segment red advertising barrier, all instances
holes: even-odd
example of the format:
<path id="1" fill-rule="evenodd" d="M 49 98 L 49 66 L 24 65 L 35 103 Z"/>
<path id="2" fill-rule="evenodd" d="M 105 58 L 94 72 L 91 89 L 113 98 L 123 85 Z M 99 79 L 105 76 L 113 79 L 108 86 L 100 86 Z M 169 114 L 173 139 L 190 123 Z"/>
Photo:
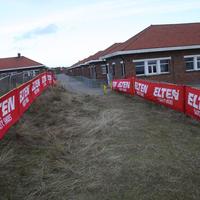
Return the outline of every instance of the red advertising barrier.
<path id="1" fill-rule="evenodd" d="M 112 88 L 113 90 L 117 90 L 121 92 L 133 95 L 134 94 L 133 91 L 133 79 L 129 79 L 117 80 L 113 79 L 112 82 Z"/>
<path id="2" fill-rule="evenodd" d="M 38 97 L 39 95 L 43 90 L 42 91 L 41 80 L 41 76 L 40 75 L 32 81 L 32 85 L 31 90 L 33 98 L 34 99 L 36 99 L 37 95 Z"/>
<path id="3" fill-rule="evenodd" d="M 48 85 L 53 85 L 53 74 L 51 73 L 47 73 L 47 77 Z"/>
<path id="4" fill-rule="evenodd" d="M 1 98 L 0 99 L 0 140 L 4 135 L 10 128 L 21 116 L 25 111 L 31 104 L 36 97 L 44 90 L 49 86 L 47 85 L 56 85 L 56 82 L 53 76 L 53 74 L 49 73 L 43 73 L 32 80 L 26 83 L 7 94 Z"/>
<path id="5" fill-rule="evenodd" d="M 200 120 L 200 90 L 186 86 L 185 87 L 185 113 L 191 116 Z"/>
<path id="6" fill-rule="evenodd" d="M 28 107 L 32 104 L 33 100 L 31 89 L 32 83 L 32 81 L 30 81 L 21 86 L 17 89 L 18 91 L 18 96 L 19 106 L 19 110 L 20 116 L 25 112 Z"/>
<path id="7" fill-rule="evenodd" d="M 14 123 L 18 120 L 20 116 L 19 115 L 18 98 L 18 94 L 17 90 L 14 90 L 12 91 L 0 99 L 0 140 L 3 136 Z"/>
<path id="8" fill-rule="evenodd" d="M 139 96 L 154 102 L 165 106 L 176 110 L 182 112 L 184 112 L 184 87 L 186 86 L 178 85 L 166 84 L 150 82 L 145 81 L 137 79 L 135 79 L 135 83 L 134 86 L 135 90 L 135 94 Z"/>

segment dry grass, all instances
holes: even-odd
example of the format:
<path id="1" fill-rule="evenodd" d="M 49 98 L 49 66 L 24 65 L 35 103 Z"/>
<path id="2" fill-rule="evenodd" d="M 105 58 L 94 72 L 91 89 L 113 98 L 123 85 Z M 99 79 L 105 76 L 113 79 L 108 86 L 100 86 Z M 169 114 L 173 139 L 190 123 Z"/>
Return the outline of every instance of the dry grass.
<path id="1" fill-rule="evenodd" d="M 39 96 L 22 117 L 9 131 L 0 142 L 0 193 L 1 199 L 25 199 L 29 200 L 42 199 L 88 199 L 163 199 L 200 199 L 200 144 L 200 122 L 186 115 L 147 101 L 136 96 L 131 96 L 115 92 L 103 96 L 96 96 L 81 94 L 75 94 L 67 91 L 62 87 L 49 87 L 44 93 Z"/>

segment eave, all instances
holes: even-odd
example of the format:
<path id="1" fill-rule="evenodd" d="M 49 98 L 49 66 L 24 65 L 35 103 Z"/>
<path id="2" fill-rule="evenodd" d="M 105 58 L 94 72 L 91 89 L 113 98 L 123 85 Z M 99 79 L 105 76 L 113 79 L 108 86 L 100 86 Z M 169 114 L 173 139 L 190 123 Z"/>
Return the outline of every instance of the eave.
<path id="1" fill-rule="evenodd" d="M 0 69 L 0 72 L 11 71 L 20 70 L 22 70 L 25 69 L 23 70 L 27 69 L 40 68 L 44 68 L 42 67 L 47 68 L 49 68 L 44 65 L 38 65 L 36 66 L 32 66 L 22 67 L 14 68 L 4 69 Z"/>
<path id="2" fill-rule="evenodd" d="M 99 59 L 97 60 L 92 60 L 85 63 L 87 64 L 100 62 L 103 62 L 105 60 Z"/>
<path id="3" fill-rule="evenodd" d="M 169 47 L 158 48 L 142 49 L 133 50 L 119 51 L 103 56 L 99 58 L 101 59 L 105 59 L 116 56 L 131 54 L 146 53 L 158 52 L 169 51 L 185 50 L 194 49 L 200 49 L 200 45 L 193 45 L 191 46 L 185 46 Z"/>

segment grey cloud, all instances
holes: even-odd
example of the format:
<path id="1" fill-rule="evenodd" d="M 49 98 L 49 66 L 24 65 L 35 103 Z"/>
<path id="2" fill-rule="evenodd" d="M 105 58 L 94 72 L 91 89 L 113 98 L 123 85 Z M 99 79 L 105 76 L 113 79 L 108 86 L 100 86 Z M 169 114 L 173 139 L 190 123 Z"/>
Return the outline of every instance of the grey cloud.
<path id="1" fill-rule="evenodd" d="M 58 26 L 57 25 L 53 23 L 54 24 L 51 24 L 47 26 L 42 28 L 43 27 L 38 27 L 25 33 L 20 36 L 13 38 L 16 40 L 31 39 L 36 38 L 38 36 L 42 35 L 53 34 L 57 32 L 58 28 Z"/>

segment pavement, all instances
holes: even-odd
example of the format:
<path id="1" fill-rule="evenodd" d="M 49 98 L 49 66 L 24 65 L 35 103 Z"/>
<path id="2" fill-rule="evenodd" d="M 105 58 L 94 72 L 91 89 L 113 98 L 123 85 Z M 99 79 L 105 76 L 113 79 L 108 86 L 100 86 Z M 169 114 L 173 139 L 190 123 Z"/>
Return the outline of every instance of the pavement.
<path id="1" fill-rule="evenodd" d="M 93 88 L 89 87 L 84 83 L 77 80 L 64 74 L 58 74 L 56 78 L 56 81 L 61 84 L 65 86 L 67 90 L 77 93 L 92 94 L 99 95 L 103 95 L 104 93 L 103 94 L 103 89 L 99 88 Z M 110 92 L 111 90 L 112 89 L 107 89 L 106 93 Z"/>

